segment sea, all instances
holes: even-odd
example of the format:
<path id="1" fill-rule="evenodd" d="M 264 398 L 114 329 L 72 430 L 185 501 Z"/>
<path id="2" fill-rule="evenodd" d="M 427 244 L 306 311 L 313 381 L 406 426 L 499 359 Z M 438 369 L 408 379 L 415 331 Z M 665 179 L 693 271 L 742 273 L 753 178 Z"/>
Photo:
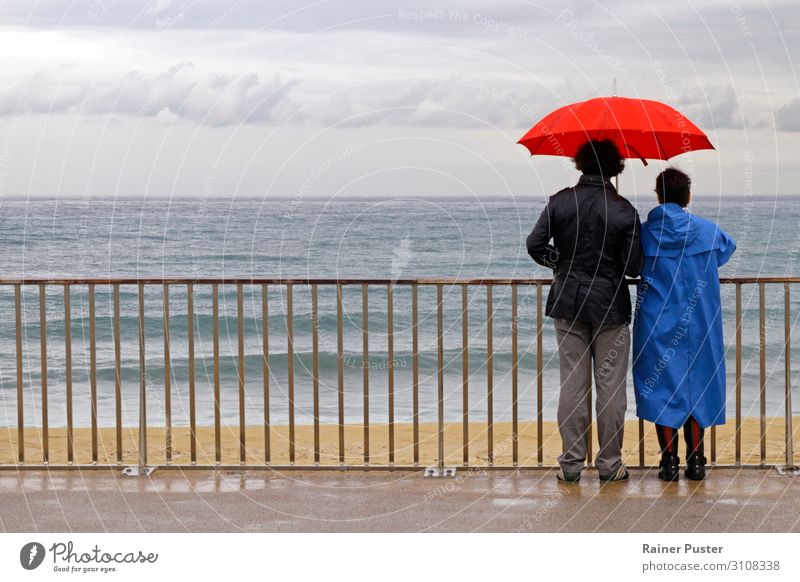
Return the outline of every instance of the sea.
<path id="1" fill-rule="evenodd" d="M 318 199 L 296 198 L 97 198 L 5 198 L 0 205 L 0 270 L 3 278 L 34 277 L 156 277 L 471 278 L 548 277 L 552 274 L 529 259 L 524 242 L 546 201 L 540 197 Z M 370 423 L 388 421 L 388 376 L 394 374 L 394 422 L 412 422 L 411 288 L 394 287 L 394 355 L 388 360 L 387 286 L 370 286 L 368 300 L 369 358 L 363 360 L 363 305 L 360 285 L 343 289 L 345 422 L 362 422 L 365 369 L 368 380 Z M 722 277 L 800 276 L 800 196 L 696 197 L 689 211 L 715 221 L 737 241 L 738 251 L 721 272 Z M 494 421 L 511 420 L 512 405 L 511 288 L 503 285 L 492 287 L 492 371 Z M 288 423 L 288 380 L 287 287 L 268 287 L 268 322 L 270 413 L 273 424 Z M 49 426 L 66 425 L 66 366 L 64 289 L 53 285 L 45 295 Z M 468 408 L 471 422 L 486 420 L 488 387 L 486 286 L 468 289 Z M 145 287 L 145 367 L 148 425 L 164 423 L 165 375 L 162 287 Z M 246 422 L 259 425 L 263 417 L 263 362 L 262 289 L 244 286 L 245 408 Z M 292 295 L 296 423 L 313 422 L 311 289 L 296 285 Z M 169 298 L 171 409 L 173 425 L 189 424 L 187 289 L 175 284 Z M 238 424 L 239 406 L 236 286 L 219 286 L 220 379 L 222 424 Z M 22 292 L 23 405 L 26 426 L 42 424 L 39 299 L 37 286 L 25 286 Z M 90 426 L 88 287 L 74 284 L 70 290 L 73 411 L 75 426 Z M 445 417 L 448 422 L 461 419 L 463 402 L 461 286 L 443 287 Z M 99 425 L 113 426 L 116 413 L 112 294 L 109 285 L 96 286 L 96 362 Z M 785 399 L 784 286 L 765 286 L 767 415 L 783 416 Z M 319 335 L 320 421 L 334 424 L 338 417 L 336 299 L 334 286 L 319 286 Z M 214 368 L 211 288 L 198 284 L 194 293 L 197 418 L 200 425 L 213 423 Z M 536 418 L 536 286 L 518 289 L 518 406 L 521 421 Z M 435 287 L 419 288 L 419 412 L 422 423 L 437 419 L 437 328 Z M 121 286 L 122 402 L 124 424 L 136 424 L 139 392 L 138 287 Z M 17 425 L 17 351 L 13 285 L 0 285 L 0 425 Z M 743 325 L 743 415 L 759 415 L 759 286 L 742 285 Z M 559 368 L 552 321 L 544 318 L 542 404 L 545 419 L 555 420 L 559 383 Z M 735 327 L 735 288 L 727 284 L 722 290 L 728 373 L 728 415 L 734 411 Z M 790 358 L 794 413 L 798 414 L 797 373 L 800 368 L 800 346 L 794 338 Z M 799 339 L 800 287 L 792 285 L 790 326 Z M 654 202 L 650 195 L 632 198 L 644 221 Z M 632 384 L 628 383 L 628 417 L 635 416 Z"/>

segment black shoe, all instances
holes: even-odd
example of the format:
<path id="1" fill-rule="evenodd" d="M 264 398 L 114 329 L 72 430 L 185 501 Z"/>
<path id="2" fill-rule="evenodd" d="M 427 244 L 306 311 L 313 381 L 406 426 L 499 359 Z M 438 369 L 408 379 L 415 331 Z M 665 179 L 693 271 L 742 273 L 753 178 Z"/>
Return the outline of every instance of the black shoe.
<path id="1" fill-rule="evenodd" d="M 676 455 L 669 453 L 663 453 L 661 461 L 659 465 L 660 469 L 658 475 L 659 479 L 669 482 L 678 481 L 680 472 L 679 467 L 680 459 Z"/>
<path id="2" fill-rule="evenodd" d="M 580 472 L 573 473 L 569 472 L 565 472 L 560 468 L 556 475 L 558 481 L 566 483 L 579 483 L 581 476 Z"/>
<path id="3" fill-rule="evenodd" d="M 687 458 L 687 465 L 685 470 L 685 474 L 688 479 L 696 481 L 704 480 L 706 473 L 705 467 L 707 460 L 704 456 L 696 454 L 690 454 Z"/>

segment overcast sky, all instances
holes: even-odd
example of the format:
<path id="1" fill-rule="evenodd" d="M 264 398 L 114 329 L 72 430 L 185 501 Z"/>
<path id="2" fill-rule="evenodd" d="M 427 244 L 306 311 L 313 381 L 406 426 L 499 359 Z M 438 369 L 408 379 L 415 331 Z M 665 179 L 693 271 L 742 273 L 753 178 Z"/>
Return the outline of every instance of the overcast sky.
<path id="1" fill-rule="evenodd" d="M 0 4 L 0 196 L 181 196 L 192 195 L 271 196 L 546 195 L 574 182 L 577 174 L 562 159 L 531 157 L 516 141 L 542 116 L 562 104 L 611 93 L 615 77 L 620 95 L 661 100 L 682 110 L 709 135 L 717 150 L 680 156 L 672 162 L 694 174 L 695 194 L 800 194 L 800 64 L 800 5 L 794 1 L 709 0 L 557 1 L 498 0 L 437 2 L 368 0 L 288 1 L 154 0 L 10 0 Z M 664 163 L 630 161 L 622 179 L 623 194 L 651 197 L 654 176 Z"/>

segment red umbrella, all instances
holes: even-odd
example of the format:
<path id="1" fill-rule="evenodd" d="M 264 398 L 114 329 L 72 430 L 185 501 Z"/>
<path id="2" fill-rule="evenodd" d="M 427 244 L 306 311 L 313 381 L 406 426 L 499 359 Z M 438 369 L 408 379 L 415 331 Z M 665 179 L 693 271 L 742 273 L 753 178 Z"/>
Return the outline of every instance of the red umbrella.
<path id="1" fill-rule="evenodd" d="M 530 129 L 518 142 L 526 147 L 532 155 L 549 155 L 573 157 L 580 145 L 591 139 L 608 139 L 614 142 L 625 158 L 639 158 L 647 165 L 646 159 L 666 159 L 686 152 L 705 149 L 714 149 L 706 135 L 681 113 L 669 106 L 657 101 L 619 97 L 600 97 L 562 107 L 549 114 Z"/>

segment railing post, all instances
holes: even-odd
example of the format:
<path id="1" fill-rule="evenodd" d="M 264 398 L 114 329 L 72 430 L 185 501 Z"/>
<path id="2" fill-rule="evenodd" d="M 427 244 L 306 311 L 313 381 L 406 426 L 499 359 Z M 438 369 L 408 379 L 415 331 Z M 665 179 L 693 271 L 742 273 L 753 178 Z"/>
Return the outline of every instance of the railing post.
<path id="1" fill-rule="evenodd" d="M 141 472 L 146 465 L 147 461 L 146 414 L 146 390 L 147 378 L 146 374 L 145 341 L 144 289 L 143 284 L 139 283 L 139 350 L 140 372 L 139 411 L 139 468 Z"/>
<path id="2" fill-rule="evenodd" d="M 267 466 L 271 463 L 271 441 L 270 434 L 271 430 L 270 405 L 270 379 L 269 377 L 271 372 L 269 360 L 269 314 L 268 287 L 265 283 L 262 287 L 262 334 L 263 342 L 262 352 L 263 362 L 262 366 L 263 378 L 263 405 L 264 445 L 265 449 L 264 456 L 264 461 Z"/>
<path id="3" fill-rule="evenodd" d="M 194 286 L 190 282 L 187 286 L 187 336 L 188 358 L 188 378 L 189 400 L 190 428 L 190 463 L 195 466 L 197 459 L 197 438 L 196 415 L 196 384 L 195 351 L 194 314 Z"/>
<path id="4" fill-rule="evenodd" d="M 295 425 L 295 390 L 294 367 L 294 341 L 293 318 L 293 286 L 290 282 L 286 287 L 286 314 L 287 336 L 287 354 L 288 396 L 289 443 L 289 464 L 294 466 L 296 458 Z"/>
<path id="5" fill-rule="evenodd" d="M 149 476 L 153 471 L 153 467 L 147 467 L 146 406 L 146 387 L 147 383 L 145 349 L 145 320 L 144 283 L 138 282 L 138 334 L 140 379 L 139 396 L 138 447 L 138 467 L 126 467 L 121 473 L 125 476 Z"/>
<path id="6" fill-rule="evenodd" d="M 438 459 L 435 467 L 431 466 L 427 467 L 423 475 L 426 477 L 454 477 L 456 473 L 455 467 L 445 467 L 444 428 L 444 384 L 443 341 L 443 292 L 441 283 L 436 283 L 437 297 L 437 377 L 438 381 L 437 400 L 438 417 L 437 430 Z"/>
<path id="7" fill-rule="evenodd" d="M 469 390 L 468 386 L 469 380 L 469 333 L 468 310 L 468 285 L 461 285 L 462 295 L 462 442 L 463 452 L 462 462 L 464 466 L 469 466 Z"/>
<path id="8" fill-rule="evenodd" d="M 43 460 L 44 465 L 49 464 L 49 426 L 48 411 L 47 360 L 47 340 L 46 305 L 46 289 L 44 284 L 39 284 L 40 335 L 41 365 L 41 383 L 42 405 L 42 426 Z"/>
<path id="9" fill-rule="evenodd" d="M 90 383 L 91 405 L 91 431 L 92 463 L 97 465 L 98 459 L 98 411 L 97 388 L 96 332 L 95 311 L 95 288 L 94 284 L 89 284 L 88 288 L 89 298 L 89 318 L 90 340 Z"/>
<path id="10" fill-rule="evenodd" d="M 172 428 L 171 395 L 171 366 L 170 345 L 171 341 L 170 334 L 170 309 L 169 284 L 163 284 L 163 329 L 164 351 L 164 366 L 165 370 L 164 379 L 164 397 L 165 419 L 165 460 L 166 464 L 171 464 L 172 460 Z"/>
<path id="11" fill-rule="evenodd" d="M 117 464 L 122 464 L 123 460 L 122 431 L 122 400 L 121 377 L 121 329 L 120 302 L 119 283 L 113 284 L 113 309 L 114 331 L 115 374 L 115 428 L 116 460 Z"/>
<path id="12" fill-rule="evenodd" d="M 241 282 L 236 285 L 237 301 L 237 330 L 238 364 L 239 412 L 239 441 L 240 465 L 246 465 L 246 428 L 245 405 L 245 367 L 246 363 L 244 341 L 244 308 L 243 285 Z"/>
<path id="13" fill-rule="evenodd" d="M 786 466 L 793 466 L 793 421 L 792 398 L 791 340 L 791 318 L 790 313 L 791 309 L 790 292 L 790 288 L 789 283 L 784 283 L 785 339 L 785 393 L 786 397 L 785 408 L 785 415 L 787 424 L 786 429 Z"/>
<path id="14" fill-rule="evenodd" d="M 415 466 L 419 464 L 419 343 L 418 320 L 418 284 L 413 282 L 412 287 L 412 422 L 413 444 L 413 462 Z"/>
<path id="15" fill-rule="evenodd" d="M 792 389 L 791 342 L 791 310 L 790 287 L 790 283 L 784 283 L 784 327 L 785 397 L 785 466 L 779 468 L 779 473 L 789 475 L 793 475 L 797 474 L 800 468 L 794 464 L 793 449 L 793 422 Z"/>
<path id="16" fill-rule="evenodd" d="M 365 467 L 369 466 L 370 458 L 370 443 L 369 392 L 369 329 L 368 324 L 369 320 L 368 309 L 369 302 L 368 295 L 368 285 L 362 284 L 362 373 L 363 395 L 363 462 Z"/>
<path id="17" fill-rule="evenodd" d="M 217 466 L 221 464 L 221 395 L 220 372 L 220 351 L 219 328 L 219 284 L 215 282 L 212 286 L 212 310 L 213 344 L 213 383 L 214 405 L 214 435 L 215 463 Z"/>
<path id="18" fill-rule="evenodd" d="M 539 467 L 543 466 L 543 352 L 543 343 L 542 298 L 543 292 L 542 285 L 540 282 L 537 286 L 537 312 L 536 325 L 537 333 L 536 337 L 537 347 L 537 372 L 536 374 L 537 382 L 537 463 Z"/>
<path id="19" fill-rule="evenodd" d="M 742 304 L 742 292 L 741 283 L 736 283 L 736 324 L 735 339 L 736 347 L 735 351 L 736 355 L 735 370 L 735 465 L 741 465 L 741 459 L 742 413 L 742 325 L 743 321 Z"/>
<path id="20" fill-rule="evenodd" d="M 68 464 L 72 465 L 74 462 L 74 438 L 73 415 L 73 404 L 72 393 L 73 389 L 72 378 L 71 318 L 70 294 L 71 284 L 64 284 L 64 316 L 65 328 L 64 332 L 65 342 L 65 379 L 66 401 L 67 431 L 67 456 Z"/>
<path id="21" fill-rule="evenodd" d="M 441 471 L 444 467 L 444 387 L 443 364 L 443 318 L 442 309 L 443 293 L 441 285 L 437 285 L 437 368 L 438 392 L 438 466 Z"/>
<path id="22" fill-rule="evenodd" d="M 15 326 L 16 330 L 15 334 L 16 344 L 16 380 L 17 412 L 18 464 L 24 464 L 25 460 L 24 418 L 23 364 L 22 320 L 21 303 L 21 285 L 17 283 L 14 287 L 15 293 Z"/>
<path id="23" fill-rule="evenodd" d="M 494 466 L 494 440 L 493 429 L 494 425 L 493 402 L 493 310 L 492 284 L 487 284 L 486 289 L 486 329 L 487 359 L 486 363 L 487 399 L 487 450 L 488 466 Z"/>
<path id="24" fill-rule="evenodd" d="M 343 353 L 343 289 L 342 284 L 336 284 L 336 291 L 337 319 L 337 402 L 338 424 L 338 457 L 340 468 L 344 468 L 346 459 L 345 454 L 345 409 L 344 404 Z"/>
<path id="25" fill-rule="evenodd" d="M 394 403 L 394 341 L 393 304 L 393 293 L 394 285 L 390 283 L 387 287 L 387 359 L 388 357 L 387 370 L 388 408 L 388 424 L 389 454 L 388 461 L 390 466 L 394 466 L 395 460 Z"/>
<path id="26" fill-rule="evenodd" d="M 765 283 L 760 281 L 759 286 L 759 388 L 760 429 L 759 431 L 760 437 L 760 466 L 766 465 L 767 448 L 766 429 L 767 425 L 766 414 L 766 328 L 765 305 Z"/>
<path id="27" fill-rule="evenodd" d="M 512 463 L 515 468 L 519 463 L 518 447 L 519 439 L 518 414 L 518 310 L 517 285 L 512 285 L 512 347 Z"/>
<path id="28" fill-rule="evenodd" d="M 311 285 L 312 314 L 312 354 L 313 360 L 312 364 L 313 384 L 313 406 L 314 426 L 313 430 L 314 434 L 313 438 L 314 442 L 314 462 L 317 467 L 320 463 L 320 411 L 319 388 L 319 326 L 318 303 L 318 290 L 317 285 Z"/>

